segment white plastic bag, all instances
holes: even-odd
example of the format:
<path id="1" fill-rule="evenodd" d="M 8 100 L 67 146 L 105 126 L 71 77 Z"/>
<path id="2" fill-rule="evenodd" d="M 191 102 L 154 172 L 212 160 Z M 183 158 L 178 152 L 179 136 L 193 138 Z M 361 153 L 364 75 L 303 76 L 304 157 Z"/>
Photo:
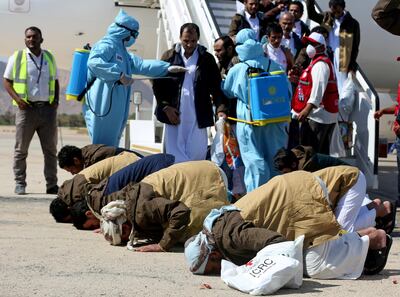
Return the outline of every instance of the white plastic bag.
<path id="1" fill-rule="evenodd" d="M 295 276 L 300 265 L 299 261 L 285 256 L 278 255 L 272 256 L 258 255 L 243 266 L 238 266 L 226 260 L 222 260 L 221 267 L 221 279 L 229 286 L 233 288 L 252 295 L 265 295 L 274 293 L 282 287 Z"/>
<path id="2" fill-rule="evenodd" d="M 276 244 L 268 245 L 257 253 L 256 257 L 244 265 L 238 266 L 228 261 L 223 260 L 221 270 L 221 279 L 229 286 L 252 295 L 264 295 L 273 293 L 282 287 L 291 288 L 298 288 L 302 285 L 303 277 L 303 249 L 304 235 L 298 237 L 295 241 L 288 241 Z"/>
<path id="3" fill-rule="evenodd" d="M 215 125 L 216 129 L 216 134 L 213 141 L 211 148 L 211 161 L 218 165 L 219 167 L 223 163 L 225 156 L 223 145 L 224 139 L 224 125 L 225 121 L 223 117 L 220 117 L 216 123 Z"/>
<path id="4" fill-rule="evenodd" d="M 350 115 L 353 110 L 354 103 L 355 99 L 355 85 L 352 73 L 349 72 L 346 80 L 344 81 L 343 86 L 341 91 L 341 95 L 339 101 L 339 105 L 340 111 L 346 115 Z"/>
<path id="5" fill-rule="evenodd" d="M 267 246 L 258 252 L 257 255 L 264 256 L 272 256 L 277 255 L 286 256 L 290 258 L 296 259 L 300 264 L 297 271 L 295 276 L 284 285 L 285 288 L 297 289 L 301 287 L 303 280 L 303 249 L 304 235 L 303 235 L 296 238 L 295 241 L 288 241 L 270 245 Z"/>

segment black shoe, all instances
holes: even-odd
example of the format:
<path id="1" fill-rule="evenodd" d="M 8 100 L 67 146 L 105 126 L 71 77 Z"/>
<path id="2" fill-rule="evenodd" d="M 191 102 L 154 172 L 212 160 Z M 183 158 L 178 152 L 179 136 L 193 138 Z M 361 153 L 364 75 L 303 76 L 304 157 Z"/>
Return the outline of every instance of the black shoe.
<path id="1" fill-rule="evenodd" d="M 391 246 L 392 246 L 393 239 L 390 235 L 386 235 L 386 247 L 376 250 L 368 250 L 367 256 L 366 259 L 364 266 L 364 274 L 367 275 L 373 275 L 377 274 L 383 270 L 386 264 Z"/>
<path id="2" fill-rule="evenodd" d="M 58 185 L 56 185 L 52 187 L 47 189 L 46 192 L 46 194 L 57 194 L 59 189 Z"/>
<path id="3" fill-rule="evenodd" d="M 397 202 L 390 202 L 390 213 L 386 214 L 385 216 L 376 218 L 376 224 L 375 228 L 384 230 L 386 233 L 390 235 L 393 231 L 395 227 L 396 223 L 396 207 Z"/>

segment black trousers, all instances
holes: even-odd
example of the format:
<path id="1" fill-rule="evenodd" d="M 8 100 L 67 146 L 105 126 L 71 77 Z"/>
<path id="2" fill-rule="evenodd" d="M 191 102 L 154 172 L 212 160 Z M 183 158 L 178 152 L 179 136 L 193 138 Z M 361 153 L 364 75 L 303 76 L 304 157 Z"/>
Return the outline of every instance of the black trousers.
<path id="1" fill-rule="evenodd" d="M 301 124 L 300 131 L 300 144 L 313 147 L 314 150 L 318 153 L 329 155 L 330 151 L 329 151 L 332 134 L 336 123 L 330 124 L 322 124 L 309 119 Z"/>

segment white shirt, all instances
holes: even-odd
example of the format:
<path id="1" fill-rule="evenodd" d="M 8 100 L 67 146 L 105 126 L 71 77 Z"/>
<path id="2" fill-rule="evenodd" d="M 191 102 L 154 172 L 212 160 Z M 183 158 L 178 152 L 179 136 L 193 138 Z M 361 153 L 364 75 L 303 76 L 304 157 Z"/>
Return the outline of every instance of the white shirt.
<path id="1" fill-rule="evenodd" d="M 184 54 L 184 49 L 182 46 L 181 51 L 181 56 L 184 62 L 184 66 L 187 70 L 185 73 L 185 75 L 181 90 L 180 107 L 180 111 L 181 125 L 186 123 L 193 123 L 193 122 L 197 123 L 195 108 L 194 97 L 194 82 L 197 65 L 199 55 L 198 54 L 198 49 L 196 48 L 190 57 L 186 58 Z"/>
<path id="2" fill-rule="evenodd" d="M 287 39 L 283 36 L 281 41 L 281 45 L 283 45 L 290 50 L 293 56 L 295 56 L 297 51 L 295 47 L 293 35 L 293 32 L 290 33 L 290 37 L 291 38 Z"/>
<path id="3" fill-rule="evenodd" d="M 340 49 L 340 38 L 339 40 L 340 27 L 344 17 L 347 12 L 345 11 L 343 15 L 340 19 L 334 19 L 334 21 L 332 29 L 329 33 L 328 42 L 329 46 L 330 46 L 334 53 L 334 65 L 335 69 L 339 69 Z"/>
<path id="4" fill-rule="evenodd" d="M 269 42 L 267 45 L 267 51 L 266 53 L 271 60 L 275 62 L 282 67 L 285 72 L 287 68 L 287 61 L 286 56 L 284 52 L 281 48 L 282 47 L 274 48 Z"/>
<path id="5" fill-rule="evenodd" d="M 330 113 L 320 106 L 323 96 L 327 86 L 329 79 L 330 72 L 328 64 L 322 61 L 318 61 L 313 67 L 311 71 L 312 79 L 312 87 L 310 97 L 307 103 L 310 103 L 317 107 L 312 110 L 307 118 L 319 123 L 326 124 L 336 123 L 337 117 L 337 113 Z"/>
<path id="6" fill-rule="evenodd" d="M 35 102 L 40 101 L 48 101 L 49 95 L 49 81 L 50 75 L 49 70 L 49 66 L 47 62 L 43 57 L 43 50 L 38 58 L 28 49 L 26 49 L 27 68 L 28 76 L 28 97 L 29 101 Z M 10 80 L 14 80 L 13 76 L 14 56 L 13 54 L 9 59 L 4 73 L 3 77 Z M 42 61 L 42 66 L 40 70 L 41 61 Z M 57 71 L 56 73 L 56 80 L 57 78 Z"/>
<path id="7" fill-rule="evenodd" d="M 292 31 L 300 38 L 302 37 L 301 24 L 301 20 L 299 20 L 295 22 Z"/>
<path id="8" fill-rule="evenodd" d="M 258 41 L 259 39 L 260 27 L 259 20 L 257 16 L 257 14 L 253 19 L 251 16 L 246 10 L 245 12 L 245 17 L 248 22 L 249 23 L 251 28 L 256 32 L 256 37 Z"/>

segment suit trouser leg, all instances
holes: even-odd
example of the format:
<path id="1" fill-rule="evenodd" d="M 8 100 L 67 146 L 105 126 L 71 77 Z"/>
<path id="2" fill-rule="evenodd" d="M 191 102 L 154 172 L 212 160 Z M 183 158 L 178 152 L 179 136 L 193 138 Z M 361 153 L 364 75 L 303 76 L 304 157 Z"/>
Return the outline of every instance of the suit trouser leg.
<path id="1" fill-rule="evenodd" d="M 16 140 L 14 150 L 14 157 L 13 168 L 15 179 L 15 183 L 26 187 L 26 160 L 28 153 L 29 146 L 33 136 L 36 129 L 36 119 L 35 115 L 36 111 L 34 108 L 29 108 L 25 110 L 18 109 L 16 113 L 15 123 L 16 127 Z"/>
<path id="2" fill-rule="evenodd" d="M 318 153 L 329 155 L 330 153 L 329 149 L 333 131 L 335 124 L 323 124 L 316 122 L 312 120 L 307 120 L 309 121 L 303 123 L 301 129 L 301 145 L 309 145 L 313 147 Z"/>
<path id="3" fill-rule="evenodd" d="M 46 181 L 46 188 L 48 189 L 52 187 L 57 185 L 57 109 L 51 106 L 45 106 L 37 109 L 40 116 L 38 120 L 38 126 L 37 131 L 40 141 L 42 150 L 44 157 L 44 174 Z"/>

